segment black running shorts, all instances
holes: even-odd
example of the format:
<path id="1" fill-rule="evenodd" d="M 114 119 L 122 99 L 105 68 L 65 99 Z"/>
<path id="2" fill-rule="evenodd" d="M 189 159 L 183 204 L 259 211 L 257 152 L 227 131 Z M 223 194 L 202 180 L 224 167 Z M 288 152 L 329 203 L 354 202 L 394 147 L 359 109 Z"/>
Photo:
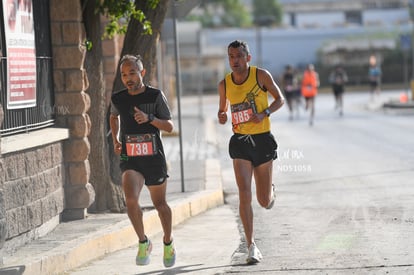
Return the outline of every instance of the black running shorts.
<path id="1" fill-rule="evenodd" d="M 266 133 L 251 135 L 234 134 L 231 138 L 229 144 L 229 154 L 232 159 L 242 159 L 246 160 L 251 161 L 254 167 L 256 167 L 264 163 L 277 158 L 277 149 L 278 145 L 273 135 L 269 132 Z"/>
<path id="2" fill-rule="evenodd" d="M 163 183 L 168 178 L 166 160 L 162 154 L 159 153 L 153 156 L 137 157 L 128 157 L 125 159 L 120 161 L 120 168 L 123 173 L 127 170 L 134 170 L 140 173 L 144 176 L 145 180 L 145 185 L 159 185 Z"/>

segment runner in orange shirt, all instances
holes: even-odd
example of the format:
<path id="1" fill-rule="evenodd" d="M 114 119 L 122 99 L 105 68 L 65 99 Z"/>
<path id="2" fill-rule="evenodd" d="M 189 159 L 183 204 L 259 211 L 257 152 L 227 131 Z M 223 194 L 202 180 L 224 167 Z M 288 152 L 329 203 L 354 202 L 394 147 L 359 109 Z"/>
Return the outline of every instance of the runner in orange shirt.
<path id="1" fill-rule="evenodd" d="M 313 64 L 309 64 L 303 74 L 301 89 L 302 96 L 305 98 L 306 106 L 306 110 L 310 110 L 310 112 L 309 125 L 313 125 L 314 116 L 315 110 L 315 98 L 318 92 L 318 88 L 320 84 L 319 80 L 319 76 L 317 72 L 315 71 L 314 66 Z"/>

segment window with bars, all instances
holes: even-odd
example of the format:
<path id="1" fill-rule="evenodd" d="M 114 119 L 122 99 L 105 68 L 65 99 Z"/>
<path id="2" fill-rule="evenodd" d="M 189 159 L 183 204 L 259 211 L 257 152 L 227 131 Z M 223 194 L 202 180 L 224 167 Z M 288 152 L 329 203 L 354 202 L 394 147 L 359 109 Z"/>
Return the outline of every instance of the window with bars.
<path id="1" fill-rule="evenodd" d="M 7 76 L 8 62 L 11 62 L 11 57 L 7 56 L 4 12 L 2 7 L 0 13 L 0 101 L 4 113 L 4 117 L 2 125 L 0 129 L 0 135 L 5 136 L 32 131 L 54 125 L 55 111 L 53 107 L 54 98 L 53 97 L 53 69 L 50 30 L 49 0 L 37 0 L 32 2 L 36 61 L 35 63 L 36 71 L 36 94 L 34 106 L 15 109 L 8 108 L 7 103 L 8 97 Z"/>

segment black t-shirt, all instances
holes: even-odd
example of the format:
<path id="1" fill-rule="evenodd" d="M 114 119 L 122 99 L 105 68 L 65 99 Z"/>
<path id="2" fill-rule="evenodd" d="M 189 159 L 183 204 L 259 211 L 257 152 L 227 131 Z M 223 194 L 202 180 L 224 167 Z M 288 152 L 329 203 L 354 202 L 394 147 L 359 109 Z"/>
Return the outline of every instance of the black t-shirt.
<path id="1" fill-rule="evenodd" d="M 165 96 L 161 90 L 148 86 L 146 86 L 145 92 L 135 95 L 129 94 L 127 89 L 116 92 L 111 96 L 111 114 L 118 115 L 120 116 L 120 134 L 121 142 L 123 145 L 123 153 L 125 148 L 125 134 L 156 134 L 158 147 L 162 150 L 162 146 L 160 136 L 160 132 L 158 128 L 149 123 L 139 124 L 134 120 L 134 107 L 136 107 L 147 114 L 154 114 L 154 116 L 160 119 L 171 119 L 171 114 Z"/>
<path id="2" fill-rule="evenodd" d="M 294 76 L 293 73 L 287 72 L 283 75 L 283 83 L 285 87 L 285 88 L 289 85 L 293 85 Z"/>

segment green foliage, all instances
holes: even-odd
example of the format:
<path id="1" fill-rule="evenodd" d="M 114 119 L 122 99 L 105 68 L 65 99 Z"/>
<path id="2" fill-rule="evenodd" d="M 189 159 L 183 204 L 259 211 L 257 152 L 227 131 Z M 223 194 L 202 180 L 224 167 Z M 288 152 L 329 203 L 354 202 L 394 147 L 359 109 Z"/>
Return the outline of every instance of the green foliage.
<path id="1" fill-rule="evenodd" d="M 131 19 L 134 19 L 141 23 L 143 28 L 143 34 L 151 35 L 152 31 L 151 22 L 147 20 L 145 15 L 143 11 L 136 8 L 136 4 L 134 1 L 124 0 L 97 0 L 97 12 L 98 12 L 106 16 L 109 20 L 109 21 L 105 27 L 104 37 L 112 38 L 116 34 L 125 34 L 127 29 L 128 24 Z M 147 9 L 155 9 L 159 3 L 160 0 L 146 0 L 145 2 Z M 135 0 L 138 1 L 143 1 L 141 0 Z"/>
<path id="2" fill-rule="evenodd" d="M 216 27 L 220 26 L 233 27 L 246 27 L 251 26 L 252 22 L 250 15 L 245 8 L 240 2 L 239 0 L 205 0 L 199 5 L 203 12 L 202 14 L 191 14 L 187 16 L 186 20 L 195 21 L 201 22 L 203 27 Z"/>
<path id="3" fill-rule="evenodd" d="M 270 25 L 276 23 L 276 24 L 280 24 L 282 20 L 282 8 L 278 1 L 276 0 L 253 0 L 253 16 L 255 20 L 256 25 Z"/>
<path id="4" fill-rule="evenodd" d="M 250 16 L 244 7 L 239 1 L 240 0 L 225 0 L 227 1 L 222 1 L 222 4 L 225 11 L 226 11 L 222 18 L 224 25 L 229 26 L 244 27 L 250 24 L 251 22 L 251 18 Z"/>
<path id="5" fill-rule="evenodd" d="M 85 39 L 84 44 L 85 47 L 87 51 L 91 51 L 93 46 L 93 44 L 91 40 L 87 39 Z"/>

